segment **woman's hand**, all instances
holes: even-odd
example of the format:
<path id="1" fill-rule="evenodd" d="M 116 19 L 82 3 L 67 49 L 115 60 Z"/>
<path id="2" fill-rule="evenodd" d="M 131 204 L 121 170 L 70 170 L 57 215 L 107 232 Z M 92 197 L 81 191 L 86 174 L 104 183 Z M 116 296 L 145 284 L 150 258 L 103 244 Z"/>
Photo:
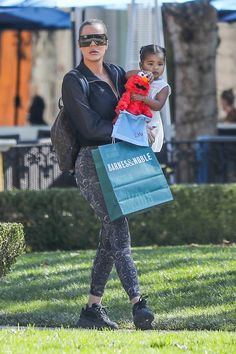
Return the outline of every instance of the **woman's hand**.
<path id="1" fill-rule="evenodd" d="M 155 142 L 155 138 L 154 127 L 151 127 L 147 126 L 147 131 L 149 144 L 151 145 Z"/>

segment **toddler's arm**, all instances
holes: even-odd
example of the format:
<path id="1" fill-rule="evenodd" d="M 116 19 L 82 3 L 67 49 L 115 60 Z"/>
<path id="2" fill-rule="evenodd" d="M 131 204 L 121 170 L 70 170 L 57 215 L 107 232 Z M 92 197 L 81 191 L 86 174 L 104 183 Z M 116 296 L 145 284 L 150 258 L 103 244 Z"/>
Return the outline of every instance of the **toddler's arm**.
<path id="1" fill-rule="evenodd" d="M 155 111 L 160 111 L 164 105 L 168 97 L 169 93 L 169 88 L 170 87 L 166 86 L 158 93 L 154 99 L 148 98 L 150 97 L 143 96 L 136 94 L 132 94 L 132 100 L 140 100 L 142 101 L 149 106 L 149 108 Z"/>

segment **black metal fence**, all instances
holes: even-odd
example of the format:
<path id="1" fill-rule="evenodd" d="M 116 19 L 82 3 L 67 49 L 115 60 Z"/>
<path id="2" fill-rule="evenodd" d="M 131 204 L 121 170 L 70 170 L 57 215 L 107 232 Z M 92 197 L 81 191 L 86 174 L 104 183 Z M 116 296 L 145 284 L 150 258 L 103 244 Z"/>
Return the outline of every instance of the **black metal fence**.
<path id="1" fill-rule="evenodd" d="M 164 171 L 170 184 L 177 183 L 195 183 L 199 184 L 204 183 L 232 183 L 236 182 L 236 138 L 215 139 L 191 141 L 171 142 L 165 143 L 160 154 L 157 154 L 158 158 L 162 165 Z"/>
<path id="2" fill-rule="evenodd" d="M 59 168 L 56 157 L 51 144 L 47 144 L 43 145 L 35 145 L 31 146 L 27 145 L 18 145 L 3 153 L 4 183 L 4 190 L 11 190 L 15 188 L 20 189 L 27 189 L 36 190 L 57 187 L 69 187 L 75 186 L 75 182 L 73 176 L 62 174 Z"/>
<path id="3" fill-rule="evenodd" d="M 225 141 L 192 141 L 170 142 L 165 143 L 161 152 L 156 155 L 170 184 L 179 183 L 227 183 L 236 182 L 236 139 L 229 139 Z M 18 145 L 3 153 L 4 179 L 4 186 L 5 190 L 10 190 L 15 188 L 22 189 L 44 189 L 56 187 L 72 187 L 76 185 L 73 176 L 60 172 L 57 162 L 56 157 L 51 145 L 36 145 L 32 146 L 26 145 Z"/>

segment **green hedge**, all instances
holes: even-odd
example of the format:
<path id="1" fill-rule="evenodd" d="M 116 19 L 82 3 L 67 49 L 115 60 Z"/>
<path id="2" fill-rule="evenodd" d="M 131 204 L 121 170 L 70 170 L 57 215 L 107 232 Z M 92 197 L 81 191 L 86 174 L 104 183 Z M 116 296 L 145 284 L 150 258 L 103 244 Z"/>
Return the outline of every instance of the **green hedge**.
<path id="1" fill-rule="evenodd" d="M 23 225 L 15 223 L 0 223 L 0 277 L 6 274 L 10 269 L 12 264 L 15 263 L 17 257 L 23 253 L 24 249 L 24 238 Z"/>
<path id="2" fill-rule="evenodd" d="M 132 245 L 171 245 L 195 243 L 220 243 L 225 239 L 236 242 L 236 184 L 230 185 L 180 185 L 172 187 L 175 200 L 159 207 L 154 208 L 145 213 L 133 215 L 129 219 L 130 229 L 132 237 Z M 41 191 L 6 191 L 0 193 L 0 221 L 21 222 L 24 226 L 26 241 L 29 250 L 79 249 L 93 248 L 97 247 L 100 224 L 95 218 L 93 212 L 84 200 L 77 189 L 53 189 Z"/>

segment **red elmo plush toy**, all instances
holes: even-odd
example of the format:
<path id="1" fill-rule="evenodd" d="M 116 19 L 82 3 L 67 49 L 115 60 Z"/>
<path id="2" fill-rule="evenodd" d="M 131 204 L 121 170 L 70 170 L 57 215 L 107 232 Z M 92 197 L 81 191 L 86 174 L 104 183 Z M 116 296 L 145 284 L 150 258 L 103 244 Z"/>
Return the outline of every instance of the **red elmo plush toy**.
<path id="1" fill-rule="evenodd" d="M 138 94 L 143 96 L 147 96 L 149 92 L 150 88 L 150 84 L 148 79 L 146 75 L 142 72 L 140 72 L 136 75 L 134 75 L 130 77 L 127 81 L 125 85 L 126 91 L 121 97 L 115 110 L 118 116 L 120 112 L 121 111 L 125 110 L 129 112 L 134 115 L 138 115 L 142 114 L 147 116 L 151 118 L 152 117 L 152 113 L 150 109 L 143 101 L 139 100 L 132 100 L 132 95 L 133 93 Z"/>

